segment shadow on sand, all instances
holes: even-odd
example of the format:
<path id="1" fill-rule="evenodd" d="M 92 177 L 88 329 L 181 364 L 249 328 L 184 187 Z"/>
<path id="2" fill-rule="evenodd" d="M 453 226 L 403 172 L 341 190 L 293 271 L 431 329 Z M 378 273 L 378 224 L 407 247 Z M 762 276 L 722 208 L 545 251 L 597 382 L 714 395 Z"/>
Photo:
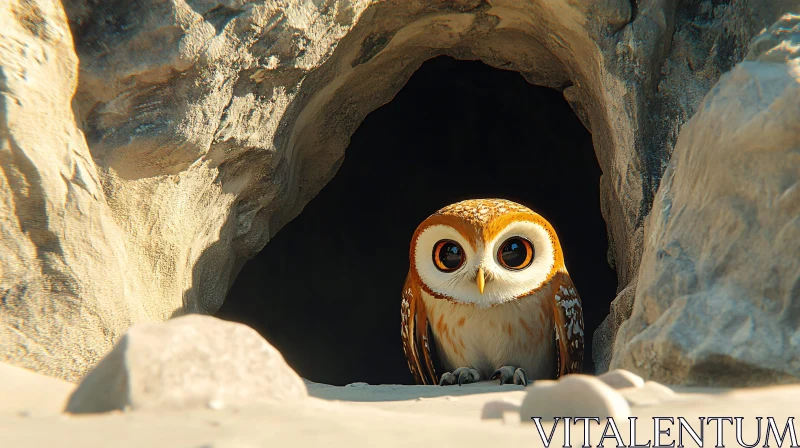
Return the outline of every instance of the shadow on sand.
<path id="1" fill-rule="evenodd" d="M 524 390 L 523 386 L 513 385 L 499 385 L 497 381 L 487 381 L 459 386 L 381 385 L 368 385 L 364 383 L 355 383 L 345 386 L 333 386 L 305 380 L 309 395 L 320 399 L 356 402 L 374 402 L 414 400 L 449 396 L 454 397 L 487 393 L 507 392 Z"/>

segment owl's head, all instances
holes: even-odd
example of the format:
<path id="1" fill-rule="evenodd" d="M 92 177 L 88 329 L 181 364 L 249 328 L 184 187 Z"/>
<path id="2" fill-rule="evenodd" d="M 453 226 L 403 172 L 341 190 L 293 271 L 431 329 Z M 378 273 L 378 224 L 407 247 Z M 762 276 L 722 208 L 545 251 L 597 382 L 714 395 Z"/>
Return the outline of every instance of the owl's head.
<path id="1" fill-rule="evenodd" d="M 435 297 L 465 304 L 473 304 L 482 308 L 511 301 L 535 292 L 545 286 L 558 270 L 564 270 L 563 254 L 554 229 L 544 218 L 526 207 L 510 201 L 498 199 L 480 199 L 463 201 L 443 208 L 423 221 L 414 233 L 410 250 L 411 274 L 418 276 L 422 289 Z"/>

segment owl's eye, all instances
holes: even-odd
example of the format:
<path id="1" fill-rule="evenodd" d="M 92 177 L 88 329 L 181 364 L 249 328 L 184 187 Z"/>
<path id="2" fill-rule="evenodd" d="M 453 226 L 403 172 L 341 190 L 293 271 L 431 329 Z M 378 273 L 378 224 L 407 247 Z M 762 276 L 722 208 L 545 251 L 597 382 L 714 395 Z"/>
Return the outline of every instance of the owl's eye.
<path id="1" fill-rule="evenodd" d="M 534 258 L 535 252 L 533 245 L 527 239 L 519 237 L 511 237 L 504 242 L 500 247 L 497 257 L 500 264 L 504 267 L 511 270 L 520 270 L 529 266 Z"/>
<path id="2" fill-rule="evenodd" d="M 445 272 L 452 272 L 462 266 L 466 258 L 462 247 L 454 241 L 450 240 L 441 240 L 434 245 L 433 256 L 433 261 L 438 270 Z"/>

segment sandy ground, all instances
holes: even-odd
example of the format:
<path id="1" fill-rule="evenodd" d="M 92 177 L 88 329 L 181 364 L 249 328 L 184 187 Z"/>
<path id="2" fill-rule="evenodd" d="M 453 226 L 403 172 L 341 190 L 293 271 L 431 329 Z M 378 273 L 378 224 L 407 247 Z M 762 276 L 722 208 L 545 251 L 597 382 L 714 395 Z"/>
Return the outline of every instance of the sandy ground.
<path id="1" fill-rule="evenodd" d="M 320 446 L 414 446 L 417 442 L 427 446 L 543 446 L 538 431 L 533 423 L 521 424 L 518 412 L 507 412 L 500 418 L 481 420 L 481 412 L 486 402 L 499 401 L 519 404 L 527 393 L 521 386 L 500 386 L 493 382 L 451 387 L 382 385 L 374 386 L 359 384 L 343 387 L 307 383 L 311 399 L 291 404 L 251 406 L 237 409 L 200 409 L 177 412 L 118 412 L 81 416 L 66 415 L 60 412 L 74 385 L 0 363 L 0 447 L 217 447 Z M 619 391 L 633 403 L 631 412 L 639 418 L 637 442 L 644 443 L 653 436 L 652 416 L 684 417 L 697 429 L 697 416 L 744 416 L 744 441 L 751 444 L 756 440 L 756 416 L 774 417 L 782 431 L 788 417 L 796 415 L 800 400 L 800 385 L 743 390 L 681 389 L 667 400 L 654 399 L 640 390 L 626 389 Z M 573 446 L 581 446 L 583 437 L 582 422 L 570 432 Z M 737 446 L 734 428 L 730 426 L 724 430 L 725 446 Z M 604 426 L 591 425 L 590 444 L 596 447 Z M 705 447 L 715 443 L 715 426 L 705 427 Z M 625 445 L 630 443 L 627 421 L 618 424 Z M 563 446 L 563 425 L 556 428 L 554 446 Z M 672 437 L 662 435 L 662 444 L 675 440 L 677 427 L 667 423 L 664 428 L 673 427 Z M 685 446 L 696 446 L 688 436 L 683 437 Z M 614 439 L 605 440 L 605 446 L 616 446 Z M 552 422 L 542 428 L 549 433 Z"/>

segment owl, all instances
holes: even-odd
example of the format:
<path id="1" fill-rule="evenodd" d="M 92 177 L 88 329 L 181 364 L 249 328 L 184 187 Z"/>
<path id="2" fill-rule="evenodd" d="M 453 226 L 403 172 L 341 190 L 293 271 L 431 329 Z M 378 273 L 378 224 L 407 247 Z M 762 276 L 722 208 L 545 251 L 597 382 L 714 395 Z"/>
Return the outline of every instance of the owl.
<path id="1" fill-rule="evenodd" d="M 556 377 L 581 371 L 584 348 L 583 319 L 581 301 L 565 266 L 564 257 L 556 232 L 548 221 L 530 209 L 514 202 L 498 199 L 465 200 L 441 209 L 421 223 L 413 235 L 409 252 L 410 267 L 403 290 L 401 306 L 401 331 L 403 347 L 409 367 L 418 384 L 458 385 L 487 380 L 499 379 L 500 384 L 512 383 L 526 386 L 530 380 Z"/>

